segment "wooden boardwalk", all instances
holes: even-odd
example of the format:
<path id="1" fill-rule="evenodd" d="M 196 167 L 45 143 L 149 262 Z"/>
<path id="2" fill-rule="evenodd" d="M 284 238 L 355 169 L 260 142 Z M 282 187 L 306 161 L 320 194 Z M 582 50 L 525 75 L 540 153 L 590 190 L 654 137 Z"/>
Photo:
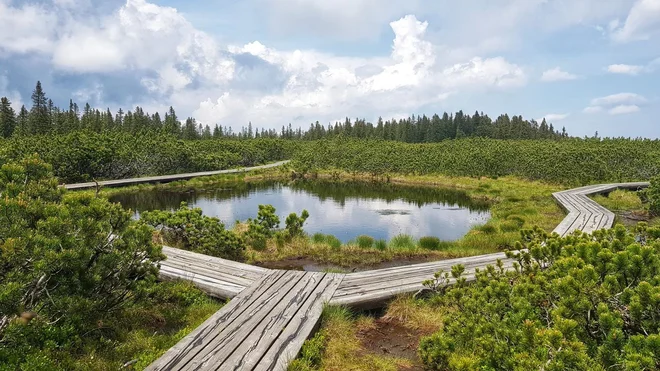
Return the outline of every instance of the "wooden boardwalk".
<path id="1" fill-rule="evenodd" d="M 397 295 L 417 292 L 423 288 L 422 282 L 433 277 L 438 270 L 450 271 L 452 265 L 463 264 L 466 268 L 464 276 L 469 280 L 474 278 L 475 269 L 482 269 L 501 260 L 507 269 L 513 264 L 503 253 L 498 253 L 348 274 L 271 270 L 176 249 L 164 247 L 163 251 L 168 258 L 161 263 L 160 278 L 188 280 L 211 295 L 223 298 L 234 298 L 230 302 L 146 369 L 151 370 L 285 370 L 291 360 L 296 357 L 304 341 L 312 335 L 320 319 L 323 306 L 327 303 L 345 305 L 357 308 L 372 308 L 382 306 Z M 554 198 L 569 214 L 553 231 L 563 236 L 577 230 L 590 233 L 597 229 L 610 228 L 614 221 L 614 214 L 587 197 L 592 194 L 607 193 L 619 188 L 637 189 L 648 186 L 648 183 L 620 183 L 584 187 L 553 193 Z"/>
<path id="2" fill-rule="evenodd" d="M 164 280 L 172 280 L 181 279 L 190 281 L 209 295 L 219 298 L 230 298 L 234 297 L 272 271 L 267 269 L 223 259 L 164 246 L 162 251 L 168 258 L 161 262 L 159 277 Z"/>
<path id="3" fill-rule="evenodd" d="M 146 177 L 112 180 L 99 181 L 98 186 L 113 187 L 126 186 L 147 183 L 165 183 L 175 181 L 191 179 L 197 177 L 209 176 L 223 174 L 239 173 L 276 167 L 280 166 L 289 162 L 289 160 L 263 165 L 244 168 L 222 170 L 201 172 L 167 175 Z M 92 182 L 69 184 L 64 185 L 65 189 L 73 190 L 95 188 L 98 183 Z"/>
<path id="4" fill-rule="evenodd" d="M 242 292 L 147 368 L 147 370 L 286 370 L 288 365 L 297 355 L 303 343 L 313 332 L 316 328 L 325 303 L 331 298 L 344 275 L 315 272 L 285 271 L 270 271 Z"/>
<path id="5" fill-rule="evenodd" d="M 611 212 L 588 197 L 589 195 L 609 193 L 617 189 L 640 189 L 648 186 L 648 182 L 640 182 L 636 183 L 620 183 L 596 185 L 577 188 L 554 193 L 553 196 L 559 204 L 568 214 L 562 222 L 556 227 L 554 231 L 563 237 L 577 230 L 580 230 L 587 233 L 591 233 L 596 230 L 610 228 L 613 224 L 615 215 Z"/>

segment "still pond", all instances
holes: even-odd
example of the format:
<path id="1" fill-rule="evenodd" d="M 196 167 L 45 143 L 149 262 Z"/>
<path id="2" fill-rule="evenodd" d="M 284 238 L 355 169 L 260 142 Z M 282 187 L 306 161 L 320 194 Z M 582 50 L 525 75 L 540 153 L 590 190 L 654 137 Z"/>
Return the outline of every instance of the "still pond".
<path id="1" fill-rule="evenodd" d="M 299 214 L 305 208 L 310 215 L 303 229 L 311 235 L 317 233 L 331 234 L 346 243 L 360 235 L 368 235 L 378 239 L 390 239 L 399 234 L 408 234 L 414 237 L 435 236 L 443 240 L 456 240 L 466 234 L 471 227 L 485 223 L 490 217 L 487 204 L 471 200 L 464 192 L 452 190 L 425 187 L 396 186 L 391 184 L 360 182 L 305 181 L 286 183 L 274 182 L 225 184 L 211 188 L 181 191 L 162 187 L 154 189 L 123 193 L 114 195 L 111 200 L 135 211 L 136 218 L 140 212 L 154 210 L 175 210 L 184 201 L 190 206 L 201 208 L 205 215 L 218 217 L 230 229 L 237 220 L 244 221 L 256 217 L 259 204 L 270 204 L 275 207 L 283 226 L 287 215 L 294 212 Z"/>

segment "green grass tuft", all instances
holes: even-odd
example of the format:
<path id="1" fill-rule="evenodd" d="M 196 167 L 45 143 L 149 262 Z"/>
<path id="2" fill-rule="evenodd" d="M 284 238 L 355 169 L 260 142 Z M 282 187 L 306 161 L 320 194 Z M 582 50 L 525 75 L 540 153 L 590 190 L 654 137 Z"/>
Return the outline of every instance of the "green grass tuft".
<path id="1" fill-rule="evenodd" d="M 486 234 L 493 234 L 497 233 L 497 228 L 491 224 L 486 224 L 478 228 L 480 231 Z"/>
<path id="2" fill-rule="evenodd" d="M 364 235 L 359 235 L 356 240 L 357 244 L 360 248 L 367 249 L 372 247 L 374 243 L 374 238 L 370 236 Z"/>
<path id="3" fill-rule="evenodd" d="M 412 236 L 404 234 L 400 234 L 391 239 L 389 244 L 389 248 L 393 250 L 413 250 L 417 247 L 415 241 Z"/>
<path id="4" fill-rule="evenodd" d="M 312 237 L 312 242 L 317 243 L 325 243 L 326 241 L 326 235 L 325 235 L 322 233 L 315 233 Z"/>
<path id="5" fill-rule="evenodd" d="M 383 251 L 387 249 L 387 241 L 383 239 L 378 239 L 380 240 L 375 241 L 374 246 L 377 250 Z"/>
<path id="6" fill-rule="evenodd" d="M 516 231 L 520 229 L 519 223 L 518 223 L 514 221 L 505 221 L 500 224 L 500 230 L 503 232 L 511 232 Z"/>
<path id="7" fill-rule="evenodd" d="M 440 246 L 440 240 L 438 237 L 428 236 L 427 237 L 423 237 L 419 239 L 419 246 L 424 249 L 431 250 L 439 250 Z"/>

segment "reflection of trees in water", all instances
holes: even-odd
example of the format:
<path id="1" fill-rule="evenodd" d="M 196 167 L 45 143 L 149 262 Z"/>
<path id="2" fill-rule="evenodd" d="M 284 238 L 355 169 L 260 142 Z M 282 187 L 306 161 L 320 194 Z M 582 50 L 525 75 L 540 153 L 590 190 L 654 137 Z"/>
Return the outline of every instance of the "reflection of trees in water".
<path id="1" fill-rule="evenodd" d="M 414 204 L 420 207 L 427 204 L 440 203 L 451 205 L 457 205 L 462 208 L 466 208 L 472 211 L 486 211 L 490 208 L 486 201 L 472 200 L 464 191 L 442 188 L 415 186 L 407 186 L 378 182 L 366 182 L 354 181 L 336 182 L 321 180 L 314 181 L 303 181 L 293 182 L 288 185 L 294 190 L 310 192 L 322 200 L 330 199 L 344 206 L 347 199 L 359 199 L 363 200 L 378 199 L 389 202 L 400 200 Z"/>
<path id="2" fill-rule="evenodd" d="M 200 189 L 192 191 L 181 191 L 173 189 L 159 188 L 151 190 L 139 191 L 131 191 L 124 193 L 119 193 L 110 197 L 110 201 L 120 203 L 126 208 L 139 211 L 160 210 L 165 210 L 178 208 L 182 201 L 192 204 L 200 200 L 223 201 L 231 199 L 247 198 L 252 194 L 262 191 L 277 189 L 283 187 L 280 183 L 269 181 L 268 182 L 252 183 L 239 182 L 219 185 L 215 187 Z"/>
<path id="3" fill-rule="evenodd" d="M 272 181 L 255 183 L 240 182 L 220 185 L 212 188 L 206 188 L 193 191 L 179 191 L 166 188 L 117 194 L 111 197 L 110 201 L 121 203 L 124 207 L 139 211 L 175 209 L 184 201 L 191 204 L 201 200 L 221 201 L 246 198 L 255 193 L 280 189 L 284 186 L 288 186 L 295 192 L 304 192 L 317 197 L 322 201 L 330 199 L 344 206 L 347 199 L 372 200 L 376 199 L 388 202 L 399 200 L 411 203 L 420 207 L 427 204 L 438 203 L 454 205 L 474 211 L 487 211 L 489 206 L 486 202 L 473 200 L 463 191 L 430 187 L 410 186 L 403 186 L 385 183 L 352 181 L 336 182 L 321 180 L 313 181 L 297 181 L 284 184 Z"/>

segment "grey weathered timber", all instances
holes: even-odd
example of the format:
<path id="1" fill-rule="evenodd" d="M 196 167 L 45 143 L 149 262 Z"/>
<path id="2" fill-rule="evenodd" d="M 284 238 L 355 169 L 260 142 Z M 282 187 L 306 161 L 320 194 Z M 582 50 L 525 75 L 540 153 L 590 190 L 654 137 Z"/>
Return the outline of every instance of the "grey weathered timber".
<path id="1" fill-rule="evenodd" d="M 475 271 L 501 262 L 503 269 L 511 269 L 513 262 L 502 253 L 497 253 L 347 274 L 271 270 L 163 246 L 167 259 L 161 262 L 160 279 L 187 279 L 210 295 L 223 298 L 233 298 L 230 302 L 149 366 L 148 370 L 286 370 L 288 365 L 297 355 L 306 339 L 312 335 L 318 324 L 324 304 L 328 303 L 365 309 L 380 307 L 398 295 L 414 293 L 423 289 L 422 281 L 433 278 L 434 273 L 441 270 L 450 271 L 452 266 L 462 264 L 465 268 L 464 277 L 469 281 L 475 279 Z M 596 230 L 610 228 L 614 221 L 614 214 L 589 198 L 591 194 L 608 193 L 619 188 L 636 189 L 647 187 L 649 183 L 616 183 L 583 187 L 554 193 L 553 197 L 568 214 L 553 231 L 563 237 L 577 230 L 590 233 Z M 126 182 L 114 181 L 110 185 L 136 184 L 134 179 Z M 81 185 L 66 186 L 72 188 L 94 187 L 94 182 Z M 139 178 L 139 182 L 159 181 L 154 178 Z M 182 174 L 183 178 L 174 176 L 168 180 L 185 179 L 192 174 Z M 206 172 L 194 176 L 213 175 Z"/>
<path id="2" fill-rule="evenodd" d="M 125 179 L 100 181 L 98 182 L 98 186 L 111 187 L 127 186 L 145 183 L 165 183 L 175 181 L 191 179 L 197 177 L 209 176 L 223 174 L 239 173 L 262 169 L 266 169 L 280 166 L 289 162 L 289 160 L 263 165 L 245 168 L 200 172 L 168 175 L 145 177 Z M 85 182 L 87 183 L 67 184 L 63 186 L 66 188 L 72 190 L 94 188 L 97 186 L 96 182 Z"/>
<path id="3" fill-rule="evenodd" d="M 317 272 L 271 271 L 239 294 L 224 307 L 178 343 L 150 366 L 146 370 L 284 370 L 291 360 L 296 357 L 303 342 L 311 335 L 318 323 L 324 305 L 331 298 L 344 275 Z"/>
<path id="4" fill-rule="evenodd" d="M 167 258 L 160 263 L 159 277 L 163 280 L 173 280 L 180 279 L 189 281 L 210 295 L 221 298 L 232 298 L 251 285 L 265 275 L 271 272 L 271 270 L 228 260 L 164 246 L 163 251 Z"/>
<path id="5" fill-rule="evenodd" d="M 568 212 L 568 216 L 553 231 L 561 236 L 565 236 L 577 230 L 590 233 L 596 230 L 610 228 L 614 221 L 614 214 L 588 197 L 590 195 L 602 193 L 608 193 L 617 189 L 640 189 L 648 186 L 648 182 L 639 182 L 635 183 L 619 183 L 596 185 L 577 188 L 553 193 L 553 196 L 560 206 Z"/>

